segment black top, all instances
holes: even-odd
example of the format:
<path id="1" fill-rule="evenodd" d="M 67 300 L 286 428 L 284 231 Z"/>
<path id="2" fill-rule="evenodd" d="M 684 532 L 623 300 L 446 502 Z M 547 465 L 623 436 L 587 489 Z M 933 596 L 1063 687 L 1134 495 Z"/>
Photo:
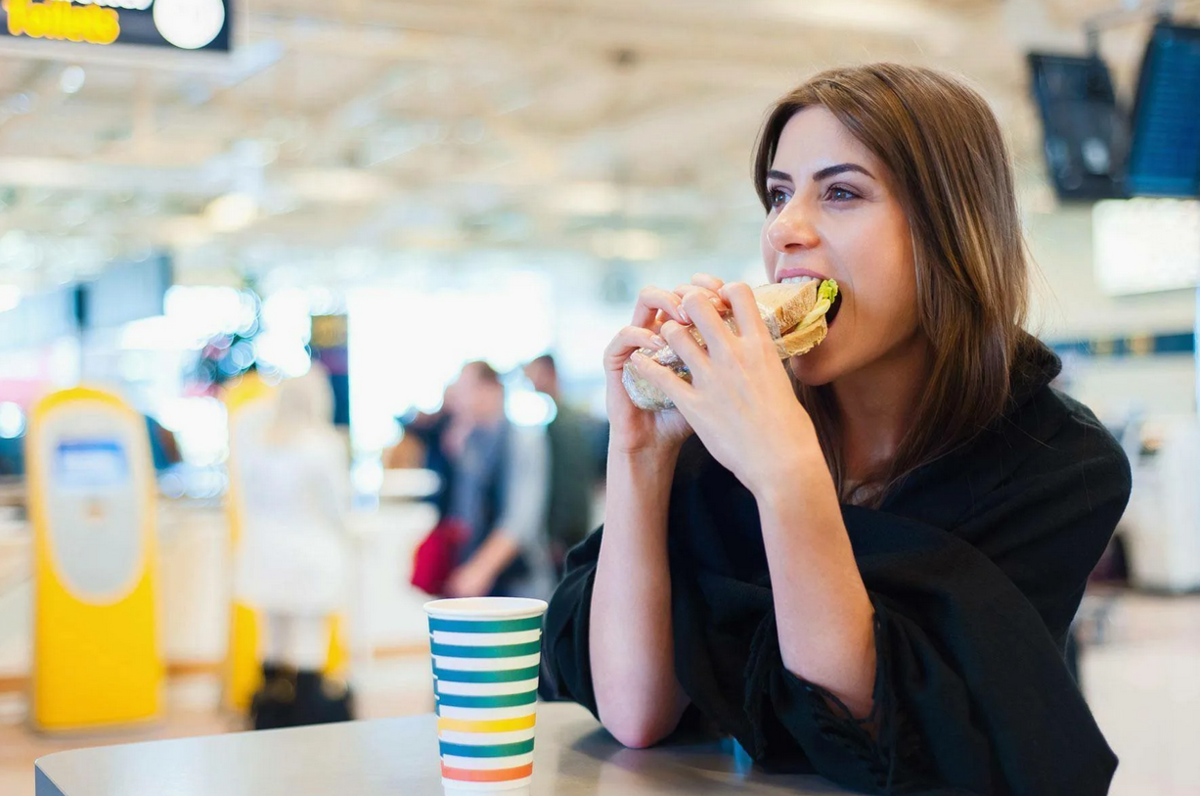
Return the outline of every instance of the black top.
<path id="1" fill-rule="evenodd" d="M 1130 468 L 1121 448 L 1087 408 L 1048 387 L 1062 366 L 1050 351 L 1034 340 L 1012 375 L 1012 400 L 1004 417 L 956 451 L 914 472 L 888 494 L 879 510 L 843 505 L 843 518 L 875 612 L 877 665 L 872 738 L 826 691 L 791 674 L 781 663 L 769 576 L 756 503 L 750 493 L 694 439 L 681 452 L 671 496 L 668 523 L 676 675 L 692 703 L 685 721 L 700 719 L 735 738 L 762 766 L 817 772 L 846 787 L 875 793 L 1105 794 L 1117 763 L 1063 662 L 1062 650 L 1088 578 L 1124 510 L 1130 493 Z M 566 575 L 547 611 L 544 645 L 548 680 L 560 695 L 596 711 L 589 662 L 589 610 L 602 528 L 570 553 Z"/>

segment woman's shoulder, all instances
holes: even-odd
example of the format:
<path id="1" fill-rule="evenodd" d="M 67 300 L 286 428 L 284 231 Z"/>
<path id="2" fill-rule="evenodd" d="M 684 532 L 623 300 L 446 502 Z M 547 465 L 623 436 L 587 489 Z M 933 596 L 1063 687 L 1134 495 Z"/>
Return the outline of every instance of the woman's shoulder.
<path id="1" fill-rule="evenodd" d="M 1091 471 L 1099 471 L 1128 483 L 1131 479 L 1129 461 L 1123 449 L 1112 433 L 1084 403 L 1047 385 L 1031 400 L 1025 424 L 1041 425 L 1039 421 L 1050 420 L 1044 426 L 1039 445 L 1033 447 L 1033 454 L 1022 469 L 1071 466 L 1082 466 Z"/>
<path id="2" fill-rule="evenodd" d="M 1009 409 L 992 430 L 994 439 L 1002 446 L 1014 451 L 1022 451 L 1020 472 L 1085 463 L 1118 476 L 1123 473 L 1128 481 L 1129 464 L 1123 450 L 1111 433 L 1087 406 L 1053 387 L 1062 367 L 1058 356 L 1038 339 L 1029 334 L 1023 341 L 1013 371 Z"/>
<path id="3" fill-rule="evenodd" d="M 942 529 L 960 528 L 978 519 L 1036 504 L 1038 512 L 1088 511 L 1097 506 L 1123 508 L 1131 489 L 1130 466 L 1121 446 L 1087 406 L 1050 386 L 1060 369 L 1058 358 L 1036 340 L 1014 381 L 1007 410 L 972 439 L 945 456 L 910 473 L 884 501 L 885 510 L 914 517 Z"/>

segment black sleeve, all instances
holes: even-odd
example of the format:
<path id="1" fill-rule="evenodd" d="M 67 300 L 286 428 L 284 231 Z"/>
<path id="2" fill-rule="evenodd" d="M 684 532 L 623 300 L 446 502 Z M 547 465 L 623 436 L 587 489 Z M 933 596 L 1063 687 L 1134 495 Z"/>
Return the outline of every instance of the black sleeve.
<path id="1" fill-rule="evenodd" d="M 585 707 L 598 719 L 590 667 L 589 622 L 595 571 L 603 531 L 601 527 L 569 552 L 563 577 L 550 601 L 544 621 L 542 675 L 540 689 L 543 698 L 571 700 Z"/>

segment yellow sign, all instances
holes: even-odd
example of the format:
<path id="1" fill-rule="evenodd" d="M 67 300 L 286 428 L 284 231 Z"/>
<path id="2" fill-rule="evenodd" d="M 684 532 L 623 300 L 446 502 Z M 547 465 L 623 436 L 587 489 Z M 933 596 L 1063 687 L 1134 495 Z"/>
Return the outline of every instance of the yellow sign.
<path id="1" fill-rule="evenodd" d="M 39 39 L 62 40 L 104 45 L 112 44 L 119 37 L 121 30 L 118 11 L 94 5 L 76 6 L 69 0 L 46 0 L 40 3 L 33 0 L 4 0 L 0 4 L 7 14 L 8 32 L 14 36 L 26 36 Z"/>

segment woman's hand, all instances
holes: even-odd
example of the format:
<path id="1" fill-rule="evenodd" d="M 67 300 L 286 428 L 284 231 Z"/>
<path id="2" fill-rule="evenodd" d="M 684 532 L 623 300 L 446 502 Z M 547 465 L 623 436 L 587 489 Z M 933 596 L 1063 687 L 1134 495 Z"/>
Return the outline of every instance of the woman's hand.
<path id="1" fill-rule="evenodd" d="M 606 408 L 611 427 L 610 446 L 615 453 L 630 455 L 648 453 L 670 454 L 676 451 L 691 434 L 691 429 L 678 411 L 650 412 L 639 409 L 631 401 L 622 382 L 623 368 L 631 353 L 640 348 L 656 350 L 666 345 L 659 333 L 665 321 L 671 320 L 677 323 L 690 323 L 690 317 L 682 310 L 683 298 L 679 294 L 648 286 L 639 295 L 631 325 L 624 327 L 605 349 L 604 362 L 606 381 Z"/>
<path id="2" fill-rule="evenodd" d="M 689 290 L 680 302 L 682 310 L 702 334 L 708 350 L 699 346 L 683 324 L 674 318 L 662 324 L 659 333 L 688 366 L 693 376 L 691 385 L 649 358 L 635 353 L 642 376 L 668 396 L 714 457 L 757 496 L 789 487 L 787 481 L 821 458 L 813 423 L 795 396 L 793 387 L 764 322 L 760 317 L 752 290 L 744 283 L 729 283 L 714 292 L 731 307 L 738 330 L 737 335 L 727 327 L 707 290 Z"/>

